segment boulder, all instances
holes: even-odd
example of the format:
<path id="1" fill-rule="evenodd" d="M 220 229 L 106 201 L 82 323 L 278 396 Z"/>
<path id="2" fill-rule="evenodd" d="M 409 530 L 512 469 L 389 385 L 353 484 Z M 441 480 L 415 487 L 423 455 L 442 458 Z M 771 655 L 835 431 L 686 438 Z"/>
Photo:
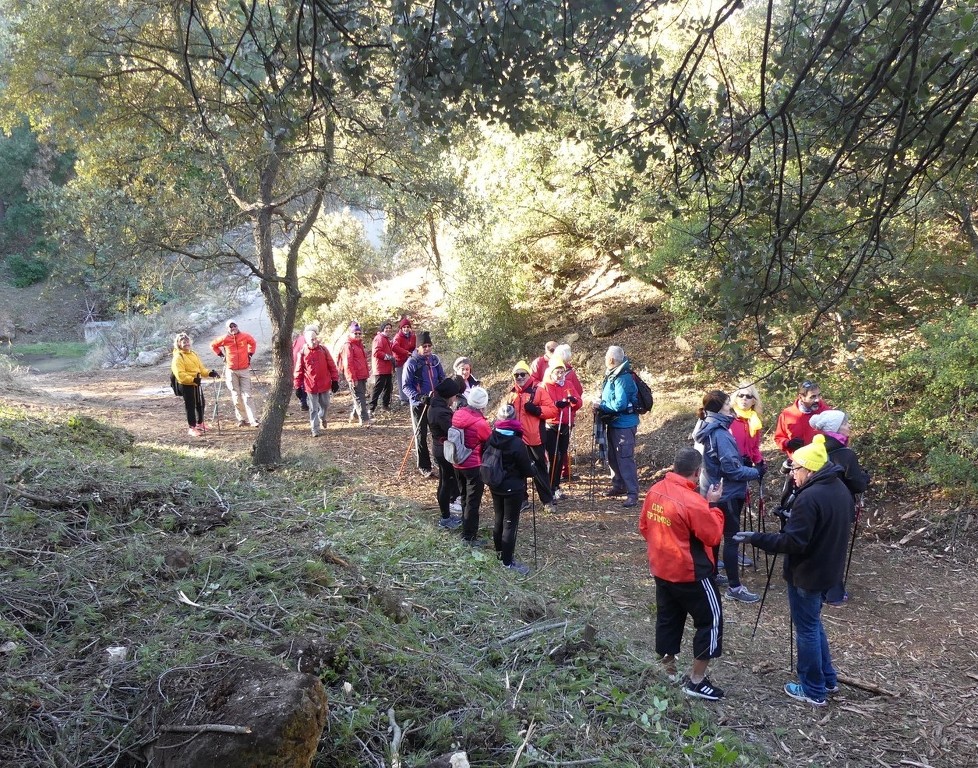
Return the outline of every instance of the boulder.
<path id="1" fill-rule="evenodd" d="M 184 677 L 174 680 L 172 675 L 158 681 L 163 711 L 156 714 L 154 739 L 145 752 L 147 762 L 159 768 L 305 768 L 311 765 L 327 720 L 327 697 L 321 681 L 313 675 L 294 672 L 267 661 L 234 658 L 225 663 L 188 669 Z"/>
<path id="2" fill-rule="evenodd" d="M 138 367 L 147 367 L 155 365 L 162 359 L 166 352 L 158 349 L 152 350 L 144 350 L 139 353 L 135 361 L 134 365 Z"/>
<path id="3" fill-rule="evenodd" d="M 13 314 L 8 311 L 0 311 L 0 342 L 12 342 L 16 337 L 16 323 Z"/>
<path id="4" fill-rule="evenodd" d="M 597 338 L 602 338 L 611 336 L 623 327 L 623 325 L 619 318 L 609 315 L 602 315 L 593 322 L 590 329 L 593 336 Z"/>

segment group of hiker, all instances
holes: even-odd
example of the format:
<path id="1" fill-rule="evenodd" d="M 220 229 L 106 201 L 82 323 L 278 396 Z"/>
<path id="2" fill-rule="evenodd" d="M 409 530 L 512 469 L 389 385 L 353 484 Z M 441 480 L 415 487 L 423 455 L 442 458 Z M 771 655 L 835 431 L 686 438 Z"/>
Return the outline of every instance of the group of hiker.
<path id="1" fill-rule="evenodd" d="M 773 439 L 786 458 L 782 465 L 785 481 L 776 515 L 783 523 L 780 532 L 744 530 L 741 521 L 749 483 L 762 481 L 767 467 L 759 448 L 763 425 L 760 395 L 751 383 L 742 384 L 731 396 L 718 389 L 705 393 L 693 433 L 694 447 L 680 450 L 669 473 L 646 493 L 638 528 L 647 543 L 648 559 L 656 590 L 656 651 L 669 678 L 682 681 L 685 694 L 716 702 L 725 694 L 706 677 L 708 662 L 722 654 L 723 610 L 718 587 L 727 584 L 726 597 L 738 602 L 753 603 L 762 599 L 741 584 L 739 566 L 754 563 L 738 551 L 741 544 L 783 556 L 789 609 L 796 638 L 798 680 L 784 685 L 786 695 L 816 707 L 826 707 L 828 696 L 840 690 L 821 616 L 823 604 L 843 606 L 848 599 L 844 583 L 857 520 L 857 500 L 868 487 L 869 477 L 848 445 L 850 426 L 847 414 L 826 404 L 815 381 L 802 382 L 795 402 L 779 414 Z M 694 621 L 693 660 L 688 674 L 680 676 L 676 665 L 687 615 Z"/>
<path id="2" fill-rule="evenodd" d="M 764 432 L 761 396 L 753 382 L 743 382 L 732 393 L 713 389 L 704 394 L 692 438 L 694 447 L 679 450 L 671 470 L 644 495 L 639 521 L 656 590 L 656 650 L 666 672 L 691 696 L 717 701 L 725 694 L 706 677 L 708 663 L 722 653 L 723 613 L 720 586 L 731 601 L 754 604 L 762 598 L 741 582 L 741 568 L 754 562 L 740 547 L 781 554 L 798 654 L 798 681 L 783 686 L 788 696 L 821 708 L 839 687 L 821 617 L 822 604 L 841 606 L 848 600 L 844 582 L 860 497 L 870 481 L 849 445 L 849 416 L 826 403 L 816 382 L 803 381 L 795 401 L 778 415 L 773 441 L 784 455 L 784 483 L 777 515 L 783 523 L 781 531 L 742 530 L 749 483 L 762 482 L 768 467 L 760 448 Z M 345 378 L 351 395 L 349 421 L 370 428 L 376 413 L 404 404 L 410 411 L 415 465 L 422 478 L 437 476 L 438 526 L 460 531 L 462 540 L 473 547 L 489 546 L 479 535 L 481 502 L 488 487 L 493 509 L 492 546 L 504 567 L 525 575 L 530 569 L 514 557 L 520 517 L 536 497 L 549 514 L 566 495 L 561 482 L 569 476 L 568 448 L 578 412 L 590 400 L 597 442 L 607 450 L 609 484 L 605 496 L 622 498 L 623 509 L 639 506 L 639 489 L 635 450 L 640 416 L 648 407 L 622 347 L 611 345 L 604 356 L 605 373 L 598 396 L 588 398 L 572 363 L 571 346 L 550 341 L 533 362 L 518 361 L 511 370 L 512 381 L 489 420 L 490 395 L 474 376 L 470 358 L 460 356 L 446 372 L 427 330 L 416 334 L 409 318 L 382 323 L 367 352 L 360 323 L 351 321 L 335 360 L 313 324 L 306 327 L 293 345 L 295 393 L 316 437 L 325 429 L 330 399 Z M 249 401 L 254 338 L 232 322 L 210 348 L 225 361 L 225 378 L 239 425 L 257 426 Z M 175 337 L 172 370 L 175 386 L 182 388 L 190 437 L 206 433 L 201 378 L 221 376 L 193 353 L 187 333 Z M 687 675 L 678 674 L 677 659 L 687 616 L 694 620 L 693 661 Z"/>

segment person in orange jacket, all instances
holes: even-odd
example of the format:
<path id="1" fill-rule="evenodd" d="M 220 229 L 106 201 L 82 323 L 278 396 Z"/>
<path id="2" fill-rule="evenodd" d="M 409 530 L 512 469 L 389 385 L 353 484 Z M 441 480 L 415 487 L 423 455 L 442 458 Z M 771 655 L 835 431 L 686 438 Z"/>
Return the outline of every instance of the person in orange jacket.
<path id="1" fill-rule="evenodd" d="M 647 492 L 639 519 L 639 531 L 646 541 L 650 572 L 655 581 L 656 613 L 655 648 L 667 673 L 673 681 L 677 676 L 677 661 L 687 616 L 692 616 L 694 628 L 692 669 L 683 688 L 686 695 L 713 701 L 723 698 L 723 691 L 712 684 L 706 676 L 709 660 L 722 654 L 723 616 L 720 596 L 714 578 L 716 568 L 714 552 L 723 538 L 724 512 L 715 506 L 722 491 L 722 483 L 709 488 L 705 499 L 700 495 L 698 485 L 702 456 L 693 448 L 682 448 L 677 455 L 671 471 Z"/>
<path id="2" fill-rule="evenodd" d="M 251 360 L 257 349 L 255 338 L 240 329 L 235 320 L 229 320 L 227 324 L 228 333 L 211 342 L 211 350 L 225 361 L 225 380 L 232 399 L 238 426 L 258 427 L 258 422 L 250 406 L 252 372 L 251 367 Z"/>
<path id="3" fill-rule="evenodd" d="M 358 417 L 361 427 L 371 427 L 371 418 L 367 403 L 366 386 L 369 375 L 369 365 L 367 359 L 367 354 L 362 341 L 363 332 L 357 321 L 352 321 L 349 327 L 347 337 L 338 354 L 338 366 L 347 381 L 353 401 L 349 421 L 354 422 Z"/>
<path id="4" fill-rule="evenodd" d="M 563 492 L 560 488 L 561 472 L 568 449 L 571 431 L 577 411 L 582 407 L 583 401 L 574 384 L 568 380 L 566 365 L 553 356 L 545 374 L 543 387 L 554 403 L 558 411 L 557 417 L 546 420 L 544 432 L 544 443 L 550 467 L 549 479 L 554 499 L 558 500 L 563 497 Z"/>
<path id="5" fill-rule="evenodd" d="M 549 471 L 546 452 L 543 443 L 543 424 L 549 419 L 557 419 L 558 410 L 545 388 L 533 379 L 529 365 L 521 359 L 513 368 L 514 385 L 503 401 L 513 405 L 517 418 L 523 426 L 523 439 L 536 469 L 534 481 L 537 492 L 546 511 L 554 513 L 553 494 L 548 481 Z"/>

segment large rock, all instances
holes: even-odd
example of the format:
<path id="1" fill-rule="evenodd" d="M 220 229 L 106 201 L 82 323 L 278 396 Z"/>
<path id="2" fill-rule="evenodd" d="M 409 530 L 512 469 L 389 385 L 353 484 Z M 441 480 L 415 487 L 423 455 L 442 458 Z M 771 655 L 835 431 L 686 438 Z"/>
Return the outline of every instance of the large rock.
<path id="1" fill-rule="evenodd" d="M 602 315 L 595 319 L 591 325 L 590 329 L 593 336 L 597 338 L 603 338 L 611 336 L 625 326 L 620 318 L 610 315 Z"/>
<path id="2" fill-rule="evenodd" d="M 166 697 L 165 711 L 156 713 L 155 738 L 145 752 L 149 764 L 162 768 L 302 768 L 310 766 L 327 720 L 327 697 L 321 682 L 316 676 L 290 671 L 269 662 L 247 659 L 233 659 L 224 664 L 188 670 L 182 681 L 168 676 L 160 681 L 161 691 Z M 206 726 L 224 726 L 223 730 Z"/>
<path id="3" fill-rule="evenodd" d="M 12 342 L 16 337 L 16 323 L 13 314 L 9 311 L 0 310 L 0 342 Z"/>
<path id="4" fill-rule="evenodd" d="M 167 350 L 153 349 L 139 352 L 134 364 L 139 367 L 147 367 L 155 365 L 167 354 Z"/>

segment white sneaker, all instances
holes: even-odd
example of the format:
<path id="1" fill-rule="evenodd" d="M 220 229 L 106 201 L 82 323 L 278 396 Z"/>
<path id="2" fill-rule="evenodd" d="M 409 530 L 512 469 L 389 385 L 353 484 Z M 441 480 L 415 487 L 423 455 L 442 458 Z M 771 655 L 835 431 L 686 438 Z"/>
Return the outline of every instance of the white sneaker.
<path id="1" fill-rule="evenodd" d="M 462 504 L 458 499 L 450 503 L 450 511 L 458 514 L 462 514 Z"/>

